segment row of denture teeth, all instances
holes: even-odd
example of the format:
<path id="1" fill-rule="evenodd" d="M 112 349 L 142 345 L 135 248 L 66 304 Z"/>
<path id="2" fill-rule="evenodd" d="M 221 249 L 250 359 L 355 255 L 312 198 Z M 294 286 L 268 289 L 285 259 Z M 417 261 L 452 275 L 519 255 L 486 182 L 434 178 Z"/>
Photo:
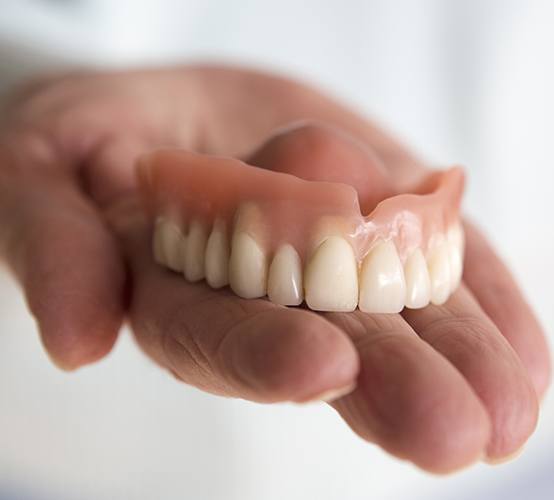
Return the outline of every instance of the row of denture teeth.
<path id="1" fill-rule="evenodd" d="M 380 241 L 373 246 L 359 266 L 351 246 L 343 237 L 331 236 L 324 240 L 312 255 L 304 269 L 299 255 L 292 245 L 284 244 L 278 247 L 271 260 L 254 238 L 244 231 L 235 232 L 230 245 L 225 222 L 216 218 L 210 233 L 205 224 L 192 219 L 186 235 L 180 226 L 169 218 L 159 217 L 155 224 L 153 243 L 154 257 L 157 262 L 177 272 L 182 272 L 189 283 L 204 279 L 214 289 L 229 285 L 236 294 L 244 298 L 257 298 L 267 295 L 272 302 L 283 305 L 300 305 L 304 300 L 311 309 L 321 311 L 351 311 L 357 308 L 368 313 L 397 313 L 405 307 L 416 309 L 424 307 L 431 303 L 439 305 L 445 302 L 461 281 L 464 238 L 460 225 L 453 225 L 445 235 L 435 235 L 433 247 L 425 254 L 419 249 L 413 250 L 403 266 L 393 241 Z"/>

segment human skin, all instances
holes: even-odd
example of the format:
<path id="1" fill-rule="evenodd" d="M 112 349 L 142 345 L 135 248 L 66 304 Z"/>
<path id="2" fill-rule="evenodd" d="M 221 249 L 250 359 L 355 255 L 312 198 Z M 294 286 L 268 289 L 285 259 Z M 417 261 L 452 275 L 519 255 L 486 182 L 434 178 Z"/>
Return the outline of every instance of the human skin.
<path id="1" fill-rule="evenodd" d="M 0 251 L 24 289 L 29 308 L 37 321 L 45 348 L 57 366 L 70 370 L 100 359 L 110 351 L 126 316 L 140 345 L 153 359 L 185 382 L 214 393 L 265 402 L 311 400 L 351 390 L 331 403 L 355 432 L 389 452 L 434 473 L 450 472 L 481 458 L 495 462 L 514 453 L 524 444 L 536 426 L 539 399 L 544 395 L 550 380 L 550 361 L 543 331 L 506 268 L 474 225 L 466 224 L 466 250 L 463 283 L 446 304 L 395 315 L 373 315 L 357 312 L 319 314 L 303 309 L 284 308 L 263 300 L 243 300 L 226 291 L 188 283 L 157 266 L 151 258 L 150 227 L 138 201 L 133 166 L 136 155 L 163 144 L 205 153 L 246 157 L 276 128 L 297 120 L 313 120 L 332 125 L 369 144 L 387 168 L 400 191 L 425 172 L 425 165 L 379 128 L 311 88 L 273 76 L 231 68 L 189 67 L 164 70 L 57 77 L 29 84 L 5 102 L 0 133 Z M 336 144 L 327 129 L 314 124 L 301 128 L 296 147 L 282 146 L 266 159 L 313 166 L 316 179 L 318 168 L 328 168 L 324 159 L 337 155 Z"/>

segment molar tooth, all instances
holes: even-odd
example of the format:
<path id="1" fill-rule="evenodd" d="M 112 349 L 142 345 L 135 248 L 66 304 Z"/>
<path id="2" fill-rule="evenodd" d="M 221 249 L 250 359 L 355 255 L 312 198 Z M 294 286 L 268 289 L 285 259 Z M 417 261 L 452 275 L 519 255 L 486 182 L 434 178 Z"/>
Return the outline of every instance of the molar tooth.
<path id="1" fill-rule="evenodd" d="M 403 309 L 406 296 L 406 286 L 402 265 L 393 241 L 378 242 L 365 258 L 362 265 L 360 276 L 360 295 L 359 306 L 360 310 L 370 313 L 397 313 Z"/>
<path id="2" fill-rule="evenodd" d="M 246 298 L 255 298 L 264 296 L 266 294 L 267 274 L 267 257 L 265 253 L 255 240 L 248 234 L 244 232 L 237 232 L 233 237 L 231 254 L 229 264 L 229 280 L 232 290 L 241 297 Z"/>
<path id="3" fill-rule="evenodd" d="M 185 246 L 185 238 L 178 224 L 170 219 L 165 219 L 162 228 L 161 242 L 162 248 L 162 253 L 165 258 L 166 265 L 174 271 L 181 272 L 183 269 L 182 253 Z"/>
<path id="4" fill-rule="evenodd" d="M 449 245 L 445 242 L 441 242 L 438 246 L 431 251 L 427 258 L 427 262 L 431 284 L 431 302 L 436 305 L 440 305 L 446 302 L 449 296 L 451 288 L 450 268 Z"/>
<path id="5" fill-rule="evenodd" d="M 228 284 L 229 247 L 225 223 L 222 219 L 217 219 L 214 223 L 213 229 L 207 241 L 205 259 L 205 274 L 207 283 L 213 288 L 220 288 Z"/>
<path id="6" fill-rule="evenodd" d="M 289 244 L 284 244 L 279 247 L 273 259 L 269 268 L 268 283 L 268 295 L 270 300 L 275 303 L 283 305 L 298 305 L 302 303 L 303 299 L 301 259 L 295 249 Z"/>
<path id="7" fill-rule="evenodd" d="M 458 287 L 461 281 L 462 274 L 463 270 L 462 258 L 459 250 L 457 246 L 452 243 L 448 243 L 449 251 L 449 257 L 451 289 L 452 293 Z"/>
<path id="8" fill-rule="evenodd" d="M 163 235 L 164 217 L 157 217 L 154 223 L 152 241 L 152 247 L 154 259 L 157 263 L 161 265 L 165 265 L 165 259 L 163 249 Z"/>
<path id="9" fill-rule="evenodd" d="M 430 278 L 425 259 L 421 250 L 418 247 L 410 256 L 406 262 L 404 269 L 406 284 L 406 299 L 405 304 L 407 308 L 416 309 L 427 306 L 430 300 L 431 288 Z"/>
<path id="10" fill-rule="evenodd" d="M 358 300 L 358 288 L 357 265 L 353 250 L 350 245 L 343 237 L 331 236 L 321 243 L 309 261 L 305 271 L 305 282 L 306 302 L 311 309 L 322 311 L 353 311 L 356 307 Z"/>
<path id="11" fill-rule="evenodd" d="M 461 255 L 463 255 L 464 251 L 465 241 L 465 235 L 461 223 L 456 223 L 450 227 L 447 233 L 447 239 L 456 245 Z"/>
<path id="12" fill-rule="evenodd" d="M 204 278 L 204 261 L 207 235 L 207 231 L 205 225 L 197 219 L 193 219 L 190 225 L 188 234 L 185 239 L 184 252 L 184 274 L 187 280 L 191 282 L 199 281 Z"/>
<path id="13" fill-rule="evenodd" d="M 451 291 L 454 291 L 459 285 L 461 281 L 463 270 L 463 260 L 464 236 L 463 231 L 460 224 L 456 224 L 450 228 L 447 234 L 447 239 L 449 247 L 449 255 L 451 283 Z"/>

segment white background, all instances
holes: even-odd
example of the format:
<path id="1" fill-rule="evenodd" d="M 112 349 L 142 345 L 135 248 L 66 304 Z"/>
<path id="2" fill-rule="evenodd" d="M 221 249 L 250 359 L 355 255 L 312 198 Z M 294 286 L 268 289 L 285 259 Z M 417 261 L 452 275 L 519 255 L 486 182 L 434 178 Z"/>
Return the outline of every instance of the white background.
<path id="1" fill-rule="evenodd" d="M 299 1 L 57 0 L 0 0 L 0 88 L 43 70 L 77 64 L 121 66 L 204 60 L 246 63 L 277 70 L 312 81 L 393 130 L 433 164 L 466 163 L 470 174 L 466 208 L 488 231 L 521 282 L 551 336 L 554 329 L 554 310 L 552 297 L 554 240 L 552 219 L 554 112 L 554 2 L 533 0 Z M 87 499 L 305 499 L 502 498 L 549 499 L 554 487 L 554 401 L 547 397 L 538 431 L 519 460 L 501 467 L 478 466 L 454 476 L 439 479 L 420 472 L 356 438 L 330 409 L 324 406 L 259 405 L 213 397 L 179 384 L 145 359 L 125 334 L 107 360 L 71 375 L 60 373 L 48 363 L 16 286 L 0 270 L 0 498 L 28 498 Z"/>

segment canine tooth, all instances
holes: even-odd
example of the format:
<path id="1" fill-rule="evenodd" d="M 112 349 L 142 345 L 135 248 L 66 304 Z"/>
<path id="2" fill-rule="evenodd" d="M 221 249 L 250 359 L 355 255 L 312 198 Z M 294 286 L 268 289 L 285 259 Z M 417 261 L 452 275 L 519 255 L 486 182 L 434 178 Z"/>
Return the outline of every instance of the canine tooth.
<path id="1" fill-rule="evenodd" d="M 229 265 L 229 280 L 232 290 L 241 297 L 246 298 L 255 298 L 264 296 L 266 293 L 267 277 L 267 257 L 265 253 L 255 240 L 248 234 L 244 232 L 239 232 L 234 235 L 232 243 L 232 247 Z"/>
<path id="2" fill-rule="evenodd" d="M 155 221 L 153 229 L 152 243 L 152 247 L 154 259 L 157 263 L 161 265 L 165 265 L 165 259 L 163 251 L 163 231 L 164 221 L 163 217 L 158 217 Z"/>
<path id="3" fill-rule="evenodd" d="M 431 285 L 431 302 L 436 305 L 440 305 L 446 302 L 449 296 L 451 288 L 449 249 L 449 245 L 445 242 L 441 242 L 436 248 L 432 250 L 428 257 L 427 262 Z"/>
<path id="4" fill-rule="evenodd" d="M 397 313 L 403 309 L 406 296 L 406 285 L 402 265 L 393 241 L 379 242 L 365 258 L 362 265 L 360 276 L 360 293 L 359 306 L 360 310 L 370 313 Z"/>
<path id="5" fill-rule="evenodd" d="M 205 274 L 207 283 L 213 288 L 220 288 L 228 284 L 228 273 L 229 255 L 228 240 L 224 221 L 220 219 L 216 219 L 214 223 L 213 229 L 207 241 L 205 259 Z"/>
<path id="6" fill-rule="evenodd" d="M 167 266 L 174 271 L 179 272 L 183 270 L 182 252 L 185 245 L 185 238 L 181 230 L 177 224 L 169 219 L 165 219 L 162 225 L 162 234 L 161 238 L 162 242 L 162 254 L 164 255 Z"/>
<path id="7" fill-rule="evenodd" d="M 331 236 L 321 243 L 309 261 L 305 271 L 305 284 L 306 302 L 311 309 L 322 311 L 352 311 L 356 308 L 358 300 L 358 288 L 357 265 L 353 251 L 349 243 L 341 237 Z"/>
<path id="8" fill-rule="evenodd" d="M 278 248 L 269 268 L 268 279 L 268 297 L 272 302 L 283 305 L 298 305 L 302 303 L 303 299 L 301 259 L 295 249 L 289 244 L 284 244 Z"/>
<path id="9" fill-rule="evenodd" d="M 406 284 L 406 298 L 405 303 L 406 307 L 414 309 L 425 307 L 429 304 L 431 291 L 431 286 L 429 274 L 426 261 L 421 250 L 418 247 L 410 256 L 406 262 L 404 269 Z"/>
<path id="10" fill-rule="evenodd" d="M 207 236 L 206 225 L 195 219 L 190 223 L 189 231 L 185 239 L 184 262 L 184 274 L 187 280 L 191 282 L 199 281 L 204 278 L 204 261 Z"/>

